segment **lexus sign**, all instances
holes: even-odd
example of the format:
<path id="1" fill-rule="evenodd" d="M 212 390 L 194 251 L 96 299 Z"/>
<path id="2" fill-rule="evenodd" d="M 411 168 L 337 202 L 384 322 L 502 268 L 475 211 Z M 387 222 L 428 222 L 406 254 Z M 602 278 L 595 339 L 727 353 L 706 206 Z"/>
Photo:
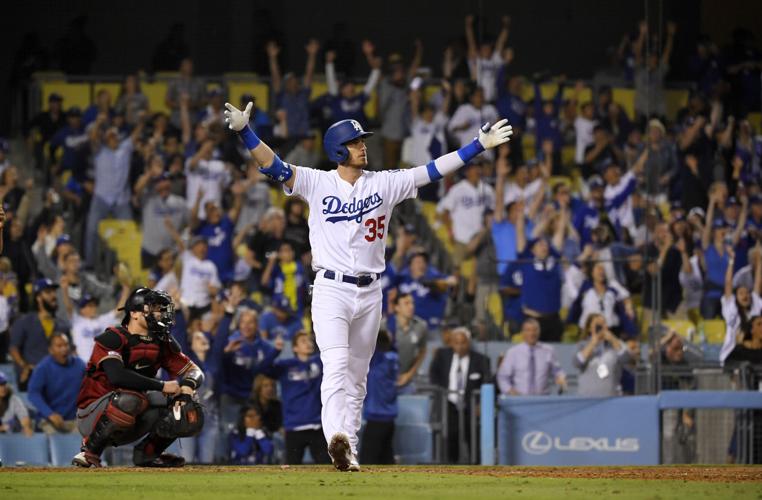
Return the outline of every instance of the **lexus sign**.
<path id="1" fill-rule="evenodd" d="M 611 439 L 604 437 L 575 436 L 565 440 L 558 437 L 553 437 L 546 433 L 541 431 L 530 431 L 523 436 L 522 441 L 522 448 L 528 453 L 535 455 L 542 455 L 547 453 L 552 450 L 563 452 L 586 452 L 590 451 L 607 452 L 627 452 L 631 453 L 638 452 L 640 448 L 639 438 L 619 438 Z"/>

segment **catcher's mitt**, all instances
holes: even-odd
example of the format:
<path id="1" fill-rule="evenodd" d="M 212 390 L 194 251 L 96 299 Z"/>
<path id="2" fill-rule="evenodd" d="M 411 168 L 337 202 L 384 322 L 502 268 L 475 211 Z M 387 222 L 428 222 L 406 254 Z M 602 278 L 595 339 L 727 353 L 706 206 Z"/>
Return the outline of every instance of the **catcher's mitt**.
<path id="1" fill-rule="evenodd" d="M 204 413 L 203 406 L 196 400 L 189 395 L 185 394 L 181 394 L 171 399 L 167 413 L 157 422 L 156 432 L 160 437 L 171 438 L 188 437 L 193 436 L 199 433 L 203 427 L 204 423 Z"/>

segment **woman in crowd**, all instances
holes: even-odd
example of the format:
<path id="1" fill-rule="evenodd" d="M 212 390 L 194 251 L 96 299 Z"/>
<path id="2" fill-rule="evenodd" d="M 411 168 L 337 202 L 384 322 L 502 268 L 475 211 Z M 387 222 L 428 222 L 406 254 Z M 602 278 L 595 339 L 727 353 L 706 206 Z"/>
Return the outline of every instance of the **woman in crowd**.
<path id="1" fill-rule="evenodd" d="M 590 314 L 587 319 L 584 330 L 585 338 L 579 345 L 573 361 L 574 366 L 580 371 L 578 382 L 578 396 L 607 397 L 621 395 L 621 374 L 623 366 L 629 359 L 630 354 L 627 346 L 610 331 L 602 314 Z"/>
<path id="2" fill-rule="evenodd" d="M 27 436 L 31 436 L 34 432 L 29 413 L 21 398 L 14 394 L 12 389 L 4 373 L 0 372 L 0 433 L 9 433 L 21 431 Z"/>

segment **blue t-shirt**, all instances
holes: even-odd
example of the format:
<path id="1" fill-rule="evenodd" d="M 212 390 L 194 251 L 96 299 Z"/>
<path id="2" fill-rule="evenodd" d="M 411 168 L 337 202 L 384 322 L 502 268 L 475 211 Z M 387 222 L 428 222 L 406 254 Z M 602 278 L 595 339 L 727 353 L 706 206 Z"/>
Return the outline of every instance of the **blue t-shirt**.
<path id="1" fill-rule="evenodd" d="M 280 336 L 285 340 L 291 340 L 296 333 L 302 329 L 303 325 L 300 316 L 295 316 L 289 317 L 285 323 L 279 322 L 276 314 L 272 311 L 267 311 L 260 316 L 259 325 L 259 329 L 268 333 L 268 338 L 275 338 Z"/>
<path id="2" fill-rule="evenodd" d="M 321 424 L 321 409 L 322 409 L 320 388 L 322 380 L 322 364 L 318 353 L 303 361 L 296 357 L 276 361 L 269 373 L 272 377 L 277 379 L 280 385 L 284 427 L 286 431 L 297 430 L 302 426 Z"/>
<path id="3" fill-rule="evenodd" d="M 561 266 L 558 253 L 552 249 L 548 258 L 543 261 L 538 261 L 522 263 L 521 268 L 523 283 L 521 294 L 522 300 L 522 307 L 528 308 L 542 314 L 559 313 L 561 306 L 561 287 L 562 283 Z M 519 255 L 519 259 L 535 259 L 528 244 L 527 249 Z"/>
<path id="4" fill-rule="evenodd" d="M 367 95 L 362 92 L 348 99 L 339 95 L 335 96 L 331 95 L 327 96 L 327 102 L 331 112 L 331 120 L 334 122 L 347 119 L 352 119 L 358 121 L 364 128 L 367 127 L 367 118 L 364 111 L 364 107 L 369 99 Z"/>
<path id="5" fill-rule="evenodd" d="M 399 371 L 399 359 L 397 353 L 391 350 L 389 351 L 375 351 L 371 359 L 367 379 L 367 392 L 363 407 L 363 417 L 369 421 L 394 421 L 398 415 L 397 394 L 396 384 Z"/>
<path id="6" fill-rule="evenodd" d="M 220 281 L 224 283 L 231 281 L 233 276 L 234 262 L 234 251 L 232 245 L 235 225 L 226 214 L 221 219 L 219 223 L 215 225 L 205 222 L 197 228 L 196 234 L 204 237 L 208 243 L 208 254 L 207 258 L 213 262 L 217 269 Z"/>
<path id="7" fill-rule="evenodd" d="M 252 465 L 271 464 L 273 460 L 273 455 L 274 447 L 271 437 L 263 430 L 257 430 L 255 436 L 253 430 L 247 429 L 247 434 L 240 435 L 237 429 L 231 432 L 228 438 L 228 442 L 230 451 L 230 463 L 237 465 Z"/>
<path id="8" fill-rule="evenodd" d="M 499 116 L 507 119 L 515 128 L 526 129 L 526 122 L 527 104 L 521 97 L 510 93 L 506 93 L 496 101 L 496 106 Z"/>
<path id="9" fill-rule="evenodd" d="M 511 320 L 519 322 L 523 321 L 524 317 L 522 309 L 522 298 L 520 293 L 517 295 L 510 295 L 502 294 L 503 312 L 504 316 L 507 320 Z M 508 287 L 517 289 L 521 292 L 523 284 L 523 278 L 521 264 L 516 263 L 512 263 L 506 267 L 505 270 L 500 276 L 499 287 L 504 288 Z"/>
<path id="10" fill-rule="evenodd" d="M 227 340 L 226 344 L 236 340 L 243 340 L 242 346 L 238 350 L 223 354 L 223 358 L 220 383 L 222 392 L 234 397 L 244 399 L 249 397 L 254 379 L 259 374 L 269 369 L 280 352 L 269 343 L 258 337 L 252 341 L 245 341 L 239 331 L 235 331 Z"/>
<path id="11" fill-rule="evenodd" d="M 282 90 L 276 97 L 277 107 L 286 111 L 289 137 L 298 137 L 305 136 L 309 130 L 309 97 L 311 92 L 310 88 L 302 88 L 295 95 Z"/>
<path id="12" fill-rule="evenodd" d="M 47 418 L 53 413 L 59 414 L 66 420 L 75 420 L 77 409 L 76 404 L 80 388 L 86 369 L 86 365 L 79 357 L 70 356 L 65 365 L 58 364 L 51 356 L 47 356 L 35 367 L 30 378 L 28 390 L 29 399 L 42 417 Z"/>
<path id="13" fill-rule="evenodd" d="M 408 270 L 400 276 L 398 288 L 400 293 L 407 294 L 411 294 L 414 300 L 415 311 L 416 315 L 426 321 L 429 328 L 434 329 L 438 328 L 443 318 L 447 301 L 447 294 L 438 292 L 427 286 L 427 283 L 432 281 L 446 278 L 447 276 L 430 266 L 424 276 L 417 280 L 413 279 Z"/>

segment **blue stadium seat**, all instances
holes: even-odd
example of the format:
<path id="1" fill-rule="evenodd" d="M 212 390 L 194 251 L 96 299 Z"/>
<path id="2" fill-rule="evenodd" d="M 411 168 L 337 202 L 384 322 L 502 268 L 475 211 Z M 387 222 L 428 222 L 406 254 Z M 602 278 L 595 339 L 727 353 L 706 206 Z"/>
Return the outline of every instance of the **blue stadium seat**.
<path id="1" fill-rule="evenodd" d="M 27 437 L 22 434 L 16 434 L 0 435 L 0 461 L 2 461 L 3 467 L 10 466 L 26 466 L 30 465 L 45 466 L 49 465 L 48 446 L 48 436 L 42 433 L 35 433 L 32 437 Z"/>
<path id="2" fill-rule="evenodd" d="M 53 434 L 49 436 L 50 454 L 51 464 L 57 467 L 61 467 L 70 465 L 72 457 L 79 452 L 82 442 L 82 438 L 79 433 L 75 432 L 66 434 Z"/>
<path id="3" fill-rule="evenodd" d="M 2 363 L 0 366 L 0 370 L 6 377 L 11 387 L 15 391 L 17 387 L 17 380 L 15 371 L 13 363 Z"/>
<path id="4" fill-rule="evenodd" d="M 395 421 L 397 425 L 404 424 L 426 424 L 430 422 L 431 412 L 431 402 L 428 396 L 408 395 L 402 395 L 398 397 L 398 415 Z"/>
<path id="5" fill-rule="evenodd" d="M 394 444 L 394 453 L 399 456 L 400 464 L 423 464 L 432 463 L 433 459 L 433 433 L 430 424 L 403 424 L 401 425 L 395 425 Z"/>

